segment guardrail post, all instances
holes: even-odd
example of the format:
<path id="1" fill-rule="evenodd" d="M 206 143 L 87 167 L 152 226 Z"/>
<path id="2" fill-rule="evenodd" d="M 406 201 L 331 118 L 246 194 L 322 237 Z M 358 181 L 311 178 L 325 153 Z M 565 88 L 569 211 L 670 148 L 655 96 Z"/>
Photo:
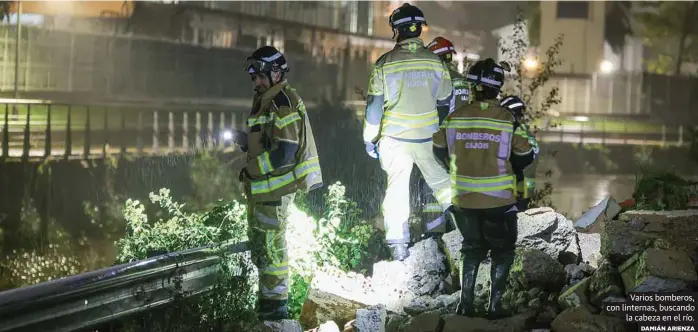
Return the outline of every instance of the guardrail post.
<path id="1" fill-rule="evenodd" d="M 184 111 L 186 112 L 183 112 L 183 120 L 182 127 L 183 125 L 182 140 L 182 146 L 184 153 L 188 152 L 189 147 L 188 134 L 188 112 Z"/>
<path id="2" fill-rule="evenodd" d="M 3 161 L 6 159 L 9 153 L 9 104 L 5 104 L 5 112 L 3 129 L 2 148 L 2 155 L 1 157 Z"/>
<path id="3" fill-rule="evenodd" d="M 207 136 L 208 134 L 207 141 L 207 149 L 211 149 L 213 146 L 213 114 L 212 112 L 208 112 L 208 129 Z"/>
<path id="4" fill-rule="evenodd" d="M 221 111 L 220 116 L 219 131 L 218 136 L 217 138 L 220 143 L 220 147 L 223 148 L 226 146 L 226 141 L 222 139 L 221 135 L 225 130 L 225 113 Z"/>
<path id="5" fill-rule="evenodd" d="M 678 129 L 679 133 L 678 144 L 676 145 L 681 146 L 683 145 L 683 127 L 681 124 Z"/>
<path id="6" fill-rule="evenodd" d="M 195 143 L 197 151 L 202 149 L 202 137 L 201 118 L 201 114 L 198 110 L 196 113 L 195 124 L 196 138 Z"/>
<path id="7" fill-rule="evenodd" d="M 90 155 L 91 148 L 90 135 L 91 127 L 90 125 L 91 121 L 90 119 L 91 115 L 91 111 L 89 107 L 85 107 L 86 116 L 84 134 L 83 155 L 84 159 L 88 159 Z"/>
<path id="8" fill-rule="evenodd" d="M 104 140 L 102 146 L 102 153 L 104 158 L 106 158 L 107 154 L 107 150 L 109 139 L 108 115 L 108 111 L 106 107 L 105 106 L 103 109 L 103 136 Z"/>
<path id="9" fill-rule="evenodd" d="M 126 133 L 126 118 L 125 113 L 122 109 L 121 114 L 121 147 L 120 152 L 122 156 L 126 154 L 127 150 L 127 146 L 128 136 Z"/>
<path id="10" fill-rule="evenodd" d="M 168 114 L 168 153 L 172 153 L 174 150 L 175 146 L 175 142 L 174 135 L 175 137 L 174 119 L 174 115 L 172 111 L 171 110 Z"/>
<path id="11" fill-rule="evenodd" d="M 52 148 L 51 144 L 51 121 L 52 105 L 49 104 L 47 108 L 47 122 L 45 130 L 45 146 L 44 157 L 46 158 L 50 156 L 51 156 L 51 152 Z"/>
<path id="12" fill-rule="evenodd" d="M 159 139 L 158 134 L 159 136 L 158 129 L 159 128 L 158 121 L 158 112 L 156 109 L 153 114 L 153 132 L 152 153 L 156 154 L 158 150 L 159 143 Z"/>
<path id="13" fill-rule="evenodd" d="M 28 160 L 30 152 L 30 127 L 31 109 L 31 105 L 27 104 L 26 124 L 24 129 L 23 148 L 22 156 L 23 162 L 27 160 Z"/>
<path id="14" fill-rule="evenodd" d="M 72 125 L 72 106 L 68 104 L 67 108 L 67 112 L 66 131 L 65 143 L 66 147 L 65 148 L 64 159 L 68 159 L 72 153 L 72 133 L 71 129 Z"/>
<path id="15" fill-rule="evenodd" d="M 666 125 L 663 124 L 662 127 L 662 140 L 661 144 L 663 148 L 664 147 L 666 143 Z"/>
<path id="16" fill-rule="evenodd" d="M 137 131 L 137 153 L 138 155 L 142 154 L 143 150 L 143 141 L 142 137 L 143 127 L 143 114 L 142 110 L 139 110 L 138 116 Z"/>

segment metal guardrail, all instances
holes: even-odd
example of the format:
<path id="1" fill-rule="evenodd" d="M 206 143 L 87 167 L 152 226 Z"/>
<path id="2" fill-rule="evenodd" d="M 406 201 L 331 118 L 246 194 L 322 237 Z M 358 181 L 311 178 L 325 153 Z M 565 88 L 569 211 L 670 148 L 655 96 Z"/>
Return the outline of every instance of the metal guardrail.
<path id="1" fill-rule="evenodd" d="M 102 269 L 22 288 L 0 292 L 0 331 L 39 331 L 43 332 L 60 331 L 75 331 L 110 322 L 125 316 L 150 310 L 173 301 L 173 289 L 178 283 L 185 295 L 191 296 L 205 292 L 212 288 L 218 271 L 219 253 L 238 254 L 246 252 L 246 242 L 240 243 L 224 243 L 220 249 L 209 247 L 198 248 L 172 253 Z"/>

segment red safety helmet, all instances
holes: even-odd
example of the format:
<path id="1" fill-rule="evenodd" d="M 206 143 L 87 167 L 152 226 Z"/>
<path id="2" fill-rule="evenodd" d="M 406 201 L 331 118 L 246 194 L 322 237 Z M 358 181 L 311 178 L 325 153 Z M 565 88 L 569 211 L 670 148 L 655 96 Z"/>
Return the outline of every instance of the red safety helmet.
<path id="1" fill-rule="evenodd" d="M 429 50 L 443 59 L 449 62 L 452 60 L 452 55 L 457 53 L 454 46 L 452 42 L 442 37 L 436 37 L 432 42 L 427 45 L 427 47 Z"/>

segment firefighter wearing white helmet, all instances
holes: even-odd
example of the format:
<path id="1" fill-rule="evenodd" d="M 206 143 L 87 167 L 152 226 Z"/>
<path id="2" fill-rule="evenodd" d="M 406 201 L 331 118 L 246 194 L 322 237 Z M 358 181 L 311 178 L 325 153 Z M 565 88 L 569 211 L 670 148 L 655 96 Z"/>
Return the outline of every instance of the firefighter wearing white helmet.
<path id="1" fill-rule="evenodd" d="M 427 24 L 422 11 L 406 3 L 391 13 L 389 21 L 397 41 L 395 48 L 381 56 L 374 65 L 370 76 L 364 125 L 363 137 L 368 155 L 379 159 L 382 168 L 387 174 L 387 188 L 382 207 L 387 242 L 391 248 L 393 259 L 404 260 L 409 254 L 407 249 L 410 239 L 408 220 L 410 214 L 409 187 L 412 168 L 416 164 L 444 211 L 452 204 L 448 175 L 439 165 L 431 153 L 432 134 L 438 130 L 440 113 L 447 114 L 452 88 L 451 79 L 448 69 L 438 56 L 426 49 L 420 37 L 423 25 Z"/>
<path id="2" fill-rule="evenodd" d="M 473 64 L 466 77 L 473 85 L 473 102 L 456 110 L 448 116 L 434 137 L 434 155 L 451 174 L 451 184 L 454 192 L 452 218 L 462 236 L 461 296 L 456 314 L 474 316 L 473 304 L 474 293 L 480 262 L 486 258 L 488 251 L 492 260 L 489 316 L 496 319 L 507 315 L 502 305 L 502 296 L 506 287 L 508 274 L 514 258 L 517 235 L 517 206 L 514 168 L 523 168 L 533 160 L 535 153 L 528 140 L 513 134 L 515 130 L 515 117 L 501 106 L 497 98 L 504 81 L 504 69 L 490 58 Z"/>

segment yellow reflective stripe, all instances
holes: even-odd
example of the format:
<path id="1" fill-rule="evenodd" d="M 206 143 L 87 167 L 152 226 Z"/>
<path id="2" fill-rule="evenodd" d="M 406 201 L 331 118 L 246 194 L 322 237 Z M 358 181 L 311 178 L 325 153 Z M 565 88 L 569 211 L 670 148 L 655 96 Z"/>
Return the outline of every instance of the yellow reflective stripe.
<path id="1" fill-rule="evenodd" d="M 438 124 L 438 112 L 434 111 L 428 113 L 416 115 L 387 111 L 389 112 L 385 112 L 382 121 L 385 124 L 390 124 L 407 128 L 419 128 L 428 126 Z"/>
<path id="2" fill-rule="evenodd" d="M 269 153 L 265 152 L 258 156 L 257 155 L 257 160 L 259 169 L 262 174 L 267 174 L 274 170 L 274 169 L 270 160 Z"/>
<path id="3" fill-rule="evenodd" d="M 432 67 L 435 69 L 443 71 L 447 71 L 443 66 L 443 65 L 440 61 L 424 59 L 411 59 L 407 60 L 402 60 L 386 63 L 382 66 L 383 72 L 385 69 L 400 68 L 404 68 L 410 66 L 423 66 Z"/>
<path id="4" fill-rule="evenodd" d="M 528 140 L 529 138 L 527 132 L 519 127 L 514 133 L 514 134 L 522 137 Z"/>
<path id="5" fill-rule="evenodd" d="M 442 189 L 437 191 L 434 195 L 439 204 L 443 204 L 450 203 L 452 198 L 452 191 L 450 187 L 446 187 Z"/>
<path id="6" fill-rule="evenodd" d="M 250 117 L 247 121 L 248 127 L 251 127 L 255 125 L 259 125 L 271 122 L 275 119 L 272 113 L 270 116 Z"/>
<path id="7" fill-rule="evenodd" d="M 374 68 L 371 72 L 369 79 L 369 90 L 367 94 L 370 95 L 382 95 L 383 93 L 378 91 L 380 90 L 376 87 L 376 75 L 380 82 L 378 82 L 382 85 L 383 78 L 381 73 L 380 73 L 379 69 L 374 67 Z"/>
<path id="8" fill-rule="evenodd" d="M 272 177 L 266 180 L 254 181 L 251 184 L 251 194 L 261 194 L 268 193 L 283 187 L 291 183 L 295 180 L 303 177 L 313 172 L 320 172 L 319 158 L 315 157 L 298 164 L 293 171 L 280 176 Z"/>
<path id="9" fill-rule="evenodd" d="M 488 129 L 492 130 L 509 132 L 513 132 L 513 125 L 511 122 L 486 118 L 465 118 L 453 117 L 444 125 L 446 129 L 447 128 L 468 129 L 470 128 L 475 129 Z"/>
<path id="10" fill-rule="evenodd" d="M 429 203 L 423 208 L 423 212 L 428 213 L 438 213 L 442 212 L 441 206 L 439 204 L 435 203 Z"/>
<path id="11" fill-rule="evenodd" d="M 263 271 L 263 274 L 268 275 L 274 275 L 276 276 L 283 275 L 287 274 L 289 269 L 288 265 L 288 261 L 282 261 L 280 262 L 267 265 Z"/>
<path id="12" fill-rule="evenodd" d="M 515 175 L 502 175 L 504 176 L 486 177 L 477 177 L 455 176 L 451 176 L 451 183 L 458 189 L 473 192 L 486 192 L 512 189 L 516 190 Z"/>
<path id="13" fill-rule="evenodd" d="M 274 117 L 274 123 L 277 128 L 281 129 L 291 124 L 296 121 L 301 120 L 300 116 L 297 112 L 293 112 L 293 113 L 281 118 L 277 116 Z"/>

